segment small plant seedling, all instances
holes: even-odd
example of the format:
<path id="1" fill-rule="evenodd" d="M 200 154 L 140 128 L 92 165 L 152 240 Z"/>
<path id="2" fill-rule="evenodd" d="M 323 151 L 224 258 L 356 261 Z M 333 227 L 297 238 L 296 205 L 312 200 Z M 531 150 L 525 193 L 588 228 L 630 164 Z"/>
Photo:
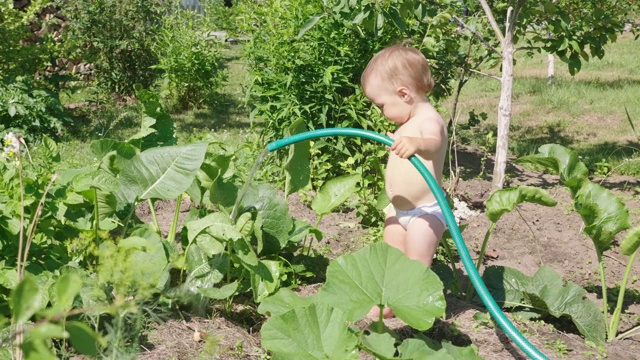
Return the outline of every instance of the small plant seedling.
<path id="1" fill-rule="evenodd" d="M 473 324 L 473 327 L 474 331 L 479 329 L 480 328 L 488 328 L 492 329 L 495 328 L 495 324 L 492 319 L 490 315 L 490 314 L 482 312 L 477 312 L 473 315 L 473 319 L 477 321 Z"/>
<path id="2" fill-rule="evenodd" d="M 566 358 L 571 349 L 568 348 L 565 342 L 559 339 L 554 340 L 546 341 L 545 342 L 545 348 L 554 350 L 554 352 L 558 357 L 562 358 Z"/>

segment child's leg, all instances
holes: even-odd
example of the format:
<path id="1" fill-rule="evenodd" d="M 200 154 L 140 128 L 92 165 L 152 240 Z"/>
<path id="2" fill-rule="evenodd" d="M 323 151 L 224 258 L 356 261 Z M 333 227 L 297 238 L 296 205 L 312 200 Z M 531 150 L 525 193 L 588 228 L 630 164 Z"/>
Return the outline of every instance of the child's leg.
<path id="1" fill-rule="evenodd" d="M 390 214 L 386 217 L 385 222 L 383 236 L 384 241 L 391 246 L 396 248 L 405 253 L 406 247 L 406 236 L 407 232 L 400 224 L 395 216 L 395 211 L 391 210 Z"/>
<path id="2" fill-rule="evenodd" d="M 386 217 L 383 236 L 385 242 L 391 246 L 396 248 L 405 253 L 406 244 L 405 240 L 406 232 L 404 228 L 400 224 L 395 216 L 395 211 L 392 209 Z M 380 308 L 376 304 L 370 311 L 367 316 L 374 321 L 378 321 L 380 314 Z M 394 316 L 393 311 L 388 307 L 383 308 L 383 318 L 389 318 Z"/>
<path id="3" fill-rule="evenodd" d="M 412 221 L 407 230 L 404 244 L 405 248 L 404 253 L 411 259 L 415 259 L 421 261 L 427 266 L 431 266 L 436 249 L 445 230 L 445 226 L 435 215 L 422 215 Z"/>

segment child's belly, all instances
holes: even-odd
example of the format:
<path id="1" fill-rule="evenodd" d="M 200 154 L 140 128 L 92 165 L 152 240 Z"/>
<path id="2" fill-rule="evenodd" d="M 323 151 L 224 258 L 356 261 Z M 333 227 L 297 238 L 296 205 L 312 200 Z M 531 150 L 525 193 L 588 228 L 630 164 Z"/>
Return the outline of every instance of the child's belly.
<path id="1" fill-rule="evenodd" d="M 431 203 L 436 200 L 426 181 L 413 165 L 407 160 L 399 158 L 391 154 L 387 165 L 385 182 L 386 192 L 391 202 L 397 210 L 409 210 L 427 204 Z"/>

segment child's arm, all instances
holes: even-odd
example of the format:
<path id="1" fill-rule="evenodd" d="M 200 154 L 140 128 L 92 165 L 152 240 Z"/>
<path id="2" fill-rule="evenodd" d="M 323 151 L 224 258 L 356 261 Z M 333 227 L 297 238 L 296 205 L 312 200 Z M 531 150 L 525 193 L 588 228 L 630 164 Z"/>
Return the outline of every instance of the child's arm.
<path id="1" fill-rule="evenodd" d="M 446 138 L 446 133 L 443 121 L 426 121 L 420 128 L 420 132 L 419 136 L 401 136 L 395 139 L 390 149 L 398 156 L 405 159 L 417 154 L 426 159 L 431 157 L 428 155 L 438 152 L 441 148 L 443 142 Z"/>

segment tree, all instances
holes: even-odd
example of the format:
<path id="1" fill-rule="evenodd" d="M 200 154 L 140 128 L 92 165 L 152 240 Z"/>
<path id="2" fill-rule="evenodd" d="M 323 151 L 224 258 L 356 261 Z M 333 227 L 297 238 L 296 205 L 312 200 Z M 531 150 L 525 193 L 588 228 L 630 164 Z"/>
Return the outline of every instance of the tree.
<path id="1" fill-rule="evenodd" d="M 508 149 L 509 128 L 511 122 L 514 56 L 517 51 L 554 54 L 567 64 L 571 75 L 575 75 L 581 69 L 582 61 L 588 61 L 592 57 L 602 58 L 605 54 L 605 44 L 617 40 L 617 34 L 623 31 L 635 6 L 633 2 L 613 0 L 598 1 L 580 0 L 543 0 L 539 1 L 521 0 L 500 0 L 489 2 L 484 0 L 476 2 L 466 2 L 471 18 L 475 17 L 475 28 L 457 18 L 460 24 L 468 29 L 493 51 L 498 53 L 501 59 L 501 94 L 498 109 L 498 126 L 495 162 L 493 173 L 492 190 L 502 189 L 504 183 Z"/>

